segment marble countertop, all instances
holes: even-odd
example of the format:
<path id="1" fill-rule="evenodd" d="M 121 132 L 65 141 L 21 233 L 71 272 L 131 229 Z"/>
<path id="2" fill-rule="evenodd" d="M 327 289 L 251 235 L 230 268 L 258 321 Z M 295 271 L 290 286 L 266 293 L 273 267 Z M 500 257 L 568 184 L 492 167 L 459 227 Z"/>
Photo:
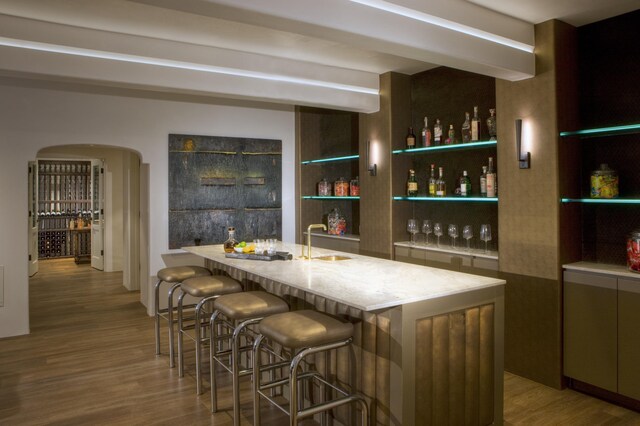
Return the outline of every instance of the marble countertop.
<path id="1" fill-rule="evenodd" d="M 622 277 L 637 279 L 640 279 L 640 273 L 630 271 L 626 266 L 581 261 L 564 265 L 562 267 L 567 270 L 570 270 L 595 273 L 606 274 Z"/>
<path id="2" fill-rule="evenodd" d="M 313 247 L 311 261 L 298 258 L 301 253 L 301 245 L 279 242 L 276 250 L 290 252 L 295 256 L 293 261 L 258 261 L 226 258 L 222 245 L 183 247 L 184 250 L 211 260 L 278 282 L 367 311 L 374 311 L 415 302 L 432 299 L 505 284 L 504 280 L 416 265 Z M 318 256 L 337 254 L 352 258 L 348 260 L 330 262 L 316 259 Z"/>

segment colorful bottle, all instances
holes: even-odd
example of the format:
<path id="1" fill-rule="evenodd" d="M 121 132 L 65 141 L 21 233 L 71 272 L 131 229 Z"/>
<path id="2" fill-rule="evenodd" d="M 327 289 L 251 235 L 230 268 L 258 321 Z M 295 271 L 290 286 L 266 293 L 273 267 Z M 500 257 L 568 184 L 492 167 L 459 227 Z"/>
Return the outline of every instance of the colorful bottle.
<path id="1" fill-rule="evenodd" d="M 463 170 L 463 175 L 460 179 L 460 195 L 464 197 L 471 196 L 471 182 L 466 170 Z"/>
<path id="2" fill-rule="evenodd" d="M 448 132 L 448 136 L 446 141 L 446 145 L 451 145 L 456 143 L 455 136 L 455 131 L 453 127 L 453 124 L 450 124 L 450 127 Z"/>
<path id="3" fill-rule="evenodd" d="M 228 238 L 224 243 L 224 251 L 227 253 L 232 253 L 234 252 L 234 248 L 237 243 L 235 239 L 235 228 L 233 227 L 229 227 L 228 230 Z"/>
<path id="4" fill-rule="evenodd" d="M 446 183 L 443 176 L 443 167 L 439 167 L 439 177 L 436 182 L 436 196 L 438 197 L 442 197 L 446 196 Z"/>
<path id="5" fill-rule="evenodd" d="M 482 172 L 480 176 L 480 193 L 481 197 L 486 197 L 487 195 L 487 166 L 482 166 Z"/>
<path id="6" fill-rule="evenodd" d="M 409 127 L 407 136 L 406 137 L 406 147 L 407 149 L 411 149 L 416 148 L 416 137 L 415 135 L 412 127 Z"/>
<path id="7" fill-rule="evenodd" d="M 425 115 L 424 120 L 424 126 L 422 130 L 421 138 L 421 142 L 423 147 L 428 147 L 432 146 L 432 136 L 431 131 L 428 125 L 428 119 Z"/>
<path id="8" fill-rule="evenodd" d="M 430 173 L 430 177 L 428 181 L 428 195 L 432 197 L 436 197 L 436 184 L 437 180 L 435 176 L 435 164 L 431 164 Z"/>
<path id="9" fill-rule="evenodd" d="M 497 180 L 497 175 L 494 169 L 493 161 L 493 157 L 489 157 L 489 164 L 487 170 L 487 197 L 497 197 L 497 190 L 496 186 Z"/>
<path id="10" fill-rule="evenodd" d="M 436 119 L 436 122 L 434 126 L 434 144 L 437 146 L 441 145 L 442 141 L 442 127 L 439 119 Z"/>
<path id="11" fill-rule="evenodd" d="M 471 121 L 471 141 L 479 141 L 481 136 L 481 123 L 480 119 L 478 115 L 478 106 L 474 106 L 474 115 Z"/>
<path id="12" fill-rule="evenodd" d="M 411 168 L 409 171 L 409 177 L 407 181 L 407 196 L 410 197 L 416 197 L 418 194 L 418 183 L 415 175 L 415 171 Z"/>
<path id="13" fill-rule="evenodd" d="M 461 132 L 462 142 L 463 143 L 467 143 L 471 141 L 471 129 L 470 114 L 467 112 L 465 112 L 465 120 L 462 126 Z"/>

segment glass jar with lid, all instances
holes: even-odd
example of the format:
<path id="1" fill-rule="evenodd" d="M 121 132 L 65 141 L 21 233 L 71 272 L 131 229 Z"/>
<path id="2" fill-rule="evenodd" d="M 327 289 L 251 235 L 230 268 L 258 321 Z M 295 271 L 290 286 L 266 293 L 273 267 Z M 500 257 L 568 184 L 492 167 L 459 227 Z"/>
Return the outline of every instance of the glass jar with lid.
<path id="1" fill-rule="evenodd" d="M 627 240 L 627 263 L 629 271 L 640 273 L 640 228 L 631 232 Z"/>
<path id="2" fill-rule="evenodd" d="M 335 181 L 334 186 L 334 194 L 336 197 L 347 196 L 349 195 L 349 183 L 345 178 L 341 177 L 339 179 Z"/>
<path id="3" fill-rule="evenodd" d="M 331 185 L 326 178 L 323 178 L 317 185 L 318 196 L 331 196 L 332 194 L 332 189 Z"/>
<path id="4" fill-rule="evenodd" d="M 357 175 L 356 178 L 351 180 L 350 183 L 349 188 L 349 192 L 351 196 L 360 196 L 360 192 L 359 179 Z"/>
<path id="5" fill-rule="evenodd" d="M 619 181 L 617 172 L 609 168 L 608 164 L 601 164 L 599 169 L 593 171 L 591 175 L 591 198 L 603 198 L 607 199 L 612 198 L 617 198 L 619 193 L 618 188 Z"/>

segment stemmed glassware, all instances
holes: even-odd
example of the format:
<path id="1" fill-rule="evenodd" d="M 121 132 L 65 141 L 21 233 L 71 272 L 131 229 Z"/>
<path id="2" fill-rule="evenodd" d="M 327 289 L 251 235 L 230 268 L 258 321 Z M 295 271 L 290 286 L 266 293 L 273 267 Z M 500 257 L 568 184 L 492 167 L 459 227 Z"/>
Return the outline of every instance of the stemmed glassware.
<path id="1" fill-rule="evenodd" d="M 411 235 L 411 245 L 415 245 L 415 235 L 419 232 L 417 223 L 416 219 L 409 219 L 408 222 L 407 226 L 407 230 Z"/>
<path id="2" fill-rule="evenodd" d="M 437 247 L 440 247 L 439 239 L 443 234 L 443 228 L 441 224 L 439 223 L 435 223 L 433 228 L 434 234 L 437 238 Z"/>
<path id="3" fill-rule="evenodd" d="M 467 251 L 471 251 L 470 242 L 470 241 L 473 237 L 473 229 L 471 225 L 465 225 L 463 229 L 463 237 L 467 242 Z"/>
<path id="4" fill-rule="evenodd" d="M 492 240 L 491 232 L 491 228 L 489 224 L 482 224 L 480 230 L 480 240 L 485 242 L 485 253 L 489 253 L 488 246 L 488 242 Z"/>
<path id="5" fill-rule="evenodd" d="M 429 236 L 433 231 L 433 226 L 431 221 L 429 220 L 424 220 L 423 222 L 422 231 L 425 235 L 425 245 L 429 245 Z"/>
<path id="6" fill-rule="evenodd" d="M 452 241 L 452 248 L 456 249 L 456 240 L 458 236 L 458 230 L 457 225 L 453 224 L 449 224 L 448 229 L 448 234 L 450 237 Z"/>

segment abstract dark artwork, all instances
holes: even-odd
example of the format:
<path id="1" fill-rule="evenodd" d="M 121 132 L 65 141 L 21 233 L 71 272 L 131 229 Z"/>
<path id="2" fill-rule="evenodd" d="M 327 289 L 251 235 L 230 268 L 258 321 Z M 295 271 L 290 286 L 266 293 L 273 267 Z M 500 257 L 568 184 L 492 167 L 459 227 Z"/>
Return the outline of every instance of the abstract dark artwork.
<path id="1" fill-rule="evenodd" d="M 236 239 L 249 241 L 258 238 L 282 238 L 282 196 L 282 142 L 278 140 L 186 135 L 169 134 L 169 249 L 195 245 L 195 240 L 199 239 L 203 245 L 223 243 L 227 238 L 227 227 L 236 227 Z"/>

